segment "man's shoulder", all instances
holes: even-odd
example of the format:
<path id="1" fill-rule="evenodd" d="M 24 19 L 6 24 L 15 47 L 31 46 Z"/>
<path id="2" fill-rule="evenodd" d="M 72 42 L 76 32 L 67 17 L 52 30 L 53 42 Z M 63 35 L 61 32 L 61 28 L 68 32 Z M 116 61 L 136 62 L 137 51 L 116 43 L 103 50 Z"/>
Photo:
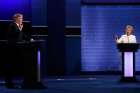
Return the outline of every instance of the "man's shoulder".
<path id="1" fill-rule="evenodd" d="M 9 24 L 11 25 L 9 26 L 15 26 L 17 24 L 13 22 Z"/>
<path id="2" fill-rule="evenodd" d="M 15 24 L 17 23 L 12 22 L 11 24 L 10 22 L 9 29 L 18 29 L 17 25 Z"/>

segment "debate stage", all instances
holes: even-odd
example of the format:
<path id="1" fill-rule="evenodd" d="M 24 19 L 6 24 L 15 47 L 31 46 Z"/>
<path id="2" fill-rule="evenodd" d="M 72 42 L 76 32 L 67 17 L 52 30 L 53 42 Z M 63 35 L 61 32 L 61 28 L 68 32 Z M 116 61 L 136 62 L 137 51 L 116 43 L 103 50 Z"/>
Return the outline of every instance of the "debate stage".
<path id="1" fill-rule="evenodd" d="M 60 76 L 44 78 L 43 81 L 43 82 L 47 88 L 42 90 L 36 90 L 38 89 L 32 90 L 23 90 L 19 88 L 20 89 L 8 89 L 2 84 L 1 83 L 0 91 L 3 91 L 3 93 L 140 93 L 140 82 L 132 83 L 123 83 L 119 81 L 120 79 L 120 75 L 90 75 L 86 75 L 82 76 L 72 76 L 58 77 Z M 17 86 L 19 82 L 20 84 L 20 79 L 16 79 L 17 84 Z M 140 76 L 137 76 L 137 79 L 140 80 Z"/>

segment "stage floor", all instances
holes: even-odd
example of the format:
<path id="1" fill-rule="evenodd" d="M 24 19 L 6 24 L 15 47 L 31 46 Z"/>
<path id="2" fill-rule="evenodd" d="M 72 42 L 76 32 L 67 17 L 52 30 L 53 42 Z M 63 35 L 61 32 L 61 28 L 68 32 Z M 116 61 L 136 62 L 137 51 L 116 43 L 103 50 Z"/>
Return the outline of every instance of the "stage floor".
<path id="1" fill-rule="evenodd" d="M 13 89 L 8 89 L 3 85 L 1 83 L 0 89 L 0 93 L 140 93 L 140 82 L 135 83 L 123 83 L 119 82 L 120 78 L 120 76 L 113 76 L 109 75 L 103 76 L 99 75 L 97 76 L 94 75 L 90 76 L 76 76 L 58 77 L 50 77 L 43 79 L 43 83 L 47 86 L 47 89 L 39 90 L 31 90 Z M 140 76 L 137 76 L 137 79 L 140 81 Z M 19 82 L 17 79 L 16 82 L 18 81 Z"/>

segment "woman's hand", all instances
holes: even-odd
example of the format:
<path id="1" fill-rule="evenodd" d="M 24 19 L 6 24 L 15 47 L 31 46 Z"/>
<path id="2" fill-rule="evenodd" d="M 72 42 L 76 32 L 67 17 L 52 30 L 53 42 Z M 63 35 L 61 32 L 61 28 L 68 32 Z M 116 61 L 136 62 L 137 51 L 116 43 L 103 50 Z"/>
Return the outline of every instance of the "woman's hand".
<path id="1" fill-rule="evenodd" d="M 115 40 L 117 44 L 119 38 L 118 35 L 115 35 Z"/>

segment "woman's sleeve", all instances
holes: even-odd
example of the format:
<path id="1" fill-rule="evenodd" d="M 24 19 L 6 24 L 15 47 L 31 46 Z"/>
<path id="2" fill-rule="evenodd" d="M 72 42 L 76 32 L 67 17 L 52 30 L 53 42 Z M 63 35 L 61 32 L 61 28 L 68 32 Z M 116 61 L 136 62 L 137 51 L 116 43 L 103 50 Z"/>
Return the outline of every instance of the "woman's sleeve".
<path id="1" fill-rule="evenodd" d="M 134 43 L 137 43 L 136 36 L 134 36 Z"/>
<path id="2" fill-rule="evenodd" d="M 122 43 L 123 41 L 123 37 L 121 36 L 117 41 L 117 43 Z"/>

